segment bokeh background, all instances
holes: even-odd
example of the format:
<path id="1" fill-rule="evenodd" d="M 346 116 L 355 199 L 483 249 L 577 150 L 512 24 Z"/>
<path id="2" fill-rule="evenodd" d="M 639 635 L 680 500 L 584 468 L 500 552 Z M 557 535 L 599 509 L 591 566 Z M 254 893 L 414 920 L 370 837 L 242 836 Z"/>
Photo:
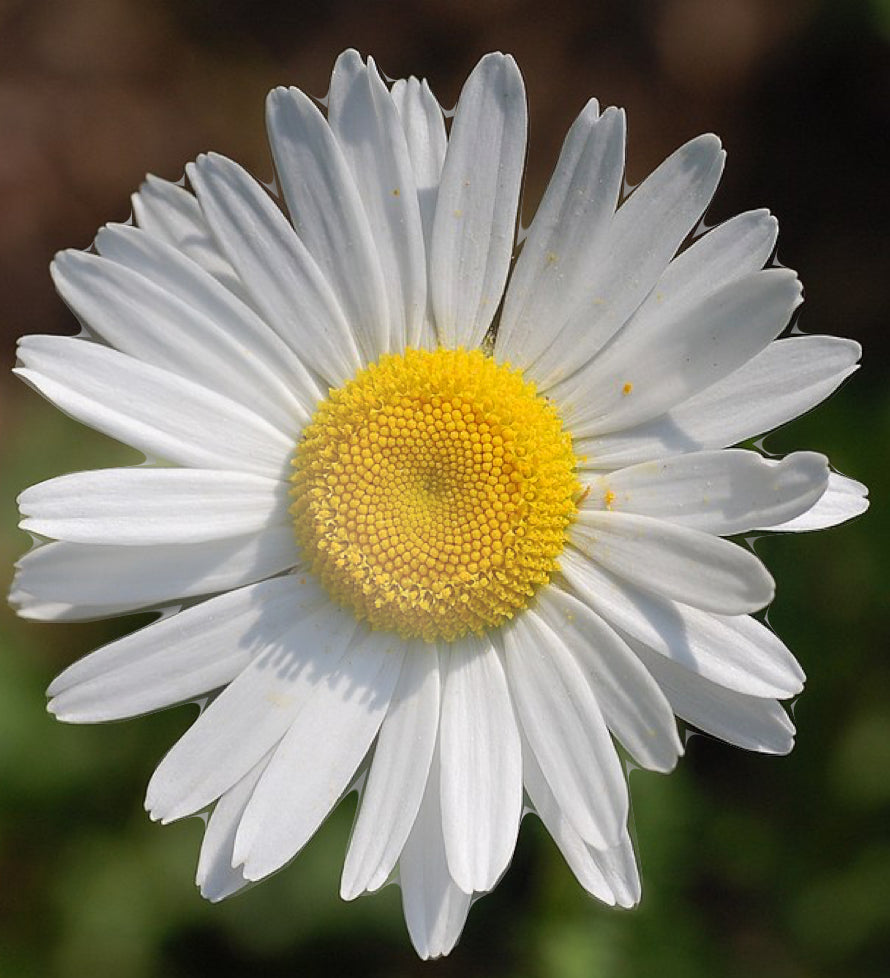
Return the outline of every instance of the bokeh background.
<path id="1" fill-rule="evenodd" d="M 808 291 L 801 328 L 855 337 L 865 345 L 864 367 L 839 394 L 766 441 L 774 453 L 801 447 L 828 452 L 837 468 L 870 484 L 874 503 L 867 517 L 820 535 L 761 539 L 758 549 L 780 582 L 770 621 L 801 659 L 811 678 L 794 708 L 799 745 L 786 759 L 751 755 L 697 735 L 674 775 L 631 774 L 635 828 L 644 881 L 643 906 L 631 913 L 606 909 L 584 895 L 535 820 L 526 820 L 512 869 L 498 890 L 477 905 L 454 955 L 434 966 L 417 961 L 407 941 L 395 888 L 347 906 L 336 895 L 353 802 L 349 800 L 293 865 L 270 881 L 219 907 L 204 904 L 192 883 L 201 826 L 195 818 L 165 829 L 149 823 L 140 802 L 153 765 L 194 717 L 190 707 L 110 727 L 63 727 L 45 714 L 43 689 L 62 666 L 134 625 L 133 621 L 65 627 L 22 623 L 0 610 L 0 977 L 147 978 L 151 976 L 436 975 L 733 978 L 877 978 L 890 972 L 890 685 L 886 461 L 890 437 L 887 318 L 890 208 L 887 191 L 890 11 L 889 0 L 363 0 L 160 0 L 1 0 L 0 23 L 0 583 L 29 541 L 15 527 L 15 495 L 27 485 L 62 472 L 133 461 L 133 454 L 63 418 L 8 375 L 19 333 L 73 331 L 73 319 L 53 293 L 46 265 L 60 247 L 87 247 L 100 224 L 129 217 L 129 194 L 149 171 L 174 180 L 198 152 L 214 149 L 236 158 L 265 180 L 272 174 L 263 131 L 262 97 L 275 84 L 295 84 L 321 97 L 336 54 L 350 44 L 375 55 L 385 73 L 427 75 L 442 103 L 453 106 L 467 72 L 484 51 L 500 48 L 517 56 L 529 89 L 531 133 L 524 211 L 528 223 L 569 124 L 590 94 L 629 110 L 629 180 L 637 183 L 673 148 L 703 130 L 717 131 L 730 152 L 726 176 L 708 216 L 711 224 L 750 207 L 768 205 L 781 219 L 780 260 L 800 271 Z"/>

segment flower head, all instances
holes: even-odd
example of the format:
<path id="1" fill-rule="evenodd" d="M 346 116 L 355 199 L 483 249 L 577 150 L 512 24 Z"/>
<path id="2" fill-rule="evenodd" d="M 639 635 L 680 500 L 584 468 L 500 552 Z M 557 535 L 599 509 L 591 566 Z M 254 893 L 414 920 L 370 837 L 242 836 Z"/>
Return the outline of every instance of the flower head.
<path id="1" fill-rule="evenodd" d="M 279 869 L 294 857 L 349 790 L 362 793 L 340 885 L 345 899 L 398 880 L 411 939 L 424 958 L 448 953 L 458 938 L 474 895 L 490 891 L 509 864 L 524 808 L 540 816 L 584 888 L 608 903 L 632 907 L 641 892 L 629 833 L 625 754 L 647 770 L 670 771 L 683 751 L 676 718 L 745 748 L 782 754 L 792 747 L 793 725 L 779 702 L 801 691 L 804 673 L 781 641 L 751 613 L 770 603 L 774 583 L 759 558 L 729 537 L 757 529 L 806 530 L 837 524 L 866 508 L 865 488 L 830 471 L 823 456 L 801 451 L 780 460 L 731 446 L 778 426 L 822 401 L 857 366 L 858 344 L 825 336 L 782 335 L 802 297 L 794 272 L 771 265 L 778 225 L 766 211 L 750 211 L 707 231 L 700 222 L 720 179 L 724 154 L 713 135 L 689 141 L 630 193 L 624 193 L 625 114 L 589 102 L 569 131 L 552 179 L 521 246 L 515 236 L 526 140 L 524 83 L 511 57 L 487 55 L 468 78 L 450 124 L 424 81 L 385 83 L 373 63 L 348 50 L 335 65 L 326 111 L 297 89 L 275 89 L 266 106 L 279 198 L 226 158 L 207 154 L 186 168 L 186 187 L 150 177 L 133 199 L 134 223 L 103 227 L 91 252 L 62 252 L 51 269 L 59 292 L 85 327 L 79 337 L 25 337 L 17 373 L 71 416 L 145 453 L 147 465 L 65 475 L 22 494 L 23 525 L 39 542 L 21 561 L 11 600 L 26 618 L 69 621 L 162 608 L 160 619 L 72 664 L 50 687 L 52 713 L 71 723 L 120 719 L 204 696 L 208 705 L 160 764 L 148 788 L 147 809 L 161 822 L 211 810 L 197 870 L 202 893 L 216 901 Z"/>

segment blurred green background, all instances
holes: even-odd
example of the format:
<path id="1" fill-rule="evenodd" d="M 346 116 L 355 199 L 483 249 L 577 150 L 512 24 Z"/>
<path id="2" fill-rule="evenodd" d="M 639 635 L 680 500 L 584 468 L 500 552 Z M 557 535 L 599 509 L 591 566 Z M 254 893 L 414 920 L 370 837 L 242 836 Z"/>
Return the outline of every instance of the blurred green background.
<path id="1" fill-rule="evenodd" d="M 794 708 L 799 744 L 788 758 L 757 757 L 696 735 L 679 770 L 667 778 L 636 771 L 631 781 L 645 898 L 636 912 L 609 911 L 584 895 L 534 819 L 525 822 L 513 867 L 499 888 L 475 907 L 458 950 L 442 963 L 423 965 L 410 949 L 395 888 L 347 906 L 336 892 L 353 802 L 349 800 L 290 869 L 245 894 L 215 908 L 201 901 L 192 883 L 202 825 L 195 819 L 164 829 L 149 823 L 140 801 L 153 766 L 194 717 L 188 707 L 112 727 L 64 727 L 45 714 L 43 689 L 62 666 L 134 625 L 133 620 L 68 627 L 28 624 L 0 611 L 0 977 L 139 978 L 214 975 L 439 975 L 648 977 L 877 978 L 890 970 L 890 688 L 886 457 L 890 434 L 886 317 L 890 211 L 887 189 L 890 4 L 885 0 L 533 0 L 433 0 L 429 2 L 250 0 L 6 0 L 0 6 L 0 444 L 2 584 L 28 539 L 15 528 L 15 496 L 24 486 L 62 472 L 127 462 L 133 455 L 63 418 L 7 375 L 18 333 L 72 331 L 73 321 L 51 289 L 46 264 L 59 247 L 87 247 L 100 223 L 129 216 L 128 196 L 148 170 L 175 180 L 197 152 L 215 148 L 245 163 L 262 179 L 272 174 L 263 135 L 262 98 L 273 84 L 294 84 L 322 96 L 334 57 L 347 45 L 373 54 L 388 75 L 426 74 L 443 103 L 454 104 L 463 78 L 481 53 L 496 48 L 516 54 L 530 91 L 531 136 L 524 216 L 528 223 L 568 125 L 589 95 L 629 109 L 629 180 L 636 183 L 672 149 L 701 130 L 718 131 L 730 152 L 726 176 L 708 218 L 713 223 L 749 207 L 769 205 L 781 221 L 780 259 L 800 271 L 808 292 L 801 328 L 855 337 L 865 344 L 864 369 L 830 402 L 767 439 L 771 452 L 805 448 L 827 452 L 838 469 L 870 484 L 874 504 L 866 518 L 819 535 L 763 539 L 757 547 L 780 583 L 769 620 L 800 658 L 811 678 Z"/>

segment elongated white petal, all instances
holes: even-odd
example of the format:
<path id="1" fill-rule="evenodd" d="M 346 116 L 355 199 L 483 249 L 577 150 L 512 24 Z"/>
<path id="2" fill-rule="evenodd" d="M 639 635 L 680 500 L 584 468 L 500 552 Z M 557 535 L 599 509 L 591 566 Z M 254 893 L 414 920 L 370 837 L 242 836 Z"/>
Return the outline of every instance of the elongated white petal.
<path id="1" fill-rule="evenodd" d="M 624 634 L 630 635 L 691 671 L 709 680 L 744 694 L 780 698 L 794 695 L 802 689 L 804 672 L 781 640 L 757 620 L 745 615 L 728 617 L 709 613 L 650 594 L 615 577 L 570 547 L 560 557 L 561 570 L 576 596 Z"/>
<path id="2" fill-rule="evenodd" d="M 597 849 L 588 845 L 576 831 L 559 806 L 531 750 L 523 744 L 523 776 L 526 791 L 535 811 L 554 840 L 572 872 L 586 891 L 611 906 L 633 907 L 640 899 L 640 882 L 632 845 L 626 827 L 622 831 L 619 843 L 611 849 Z"/>
<path id="3" fill-rule="evenodd" d="M 399 113 L 413 170 L 424 237 L 426 257 L 428 262 L 431 248 L 432 230 L 439 185 L 447 147 L 447 139 L 442 109 L 426 82 L 412 77 L 406 80 L 399 80 L 393 84 L 391 95 Z"/>
<path id="4" fill-rule="evenodd" d="M 718 537 L 661 520 L 625 513 L 582 510 L 568 532 L 571 542 L 581 553 L 634 584 L 663 596 L 709 611 L 729 615 L 746 613 L 763 607 L 771 601 L 774 593 L 774 581 L 756 556 L 743 548 Z"/>
<path id="5" fill-rule="evenodd" d="M 126 613 L 184 598 L 216 593 L 252 583 L 294 566 L 299 558 L 291 527 L 273 526 L 254 534 L 193 544 L 141 547 L 97 546 L 56 541 L 37 547 L 20 559 L 10 599 L 23 617 L 41 620 L 80 620 Z"/>
<path id="6" fill-rule="evenodd" d="M 766 209 L 759 209 L 740 214 L 708 230 L 699 236 L 672 260 L 636 314 L 642 318 L 667 303 L 685 304 L 718 291 L 728 283 L 763 269 L 772 255 L 778 235 L 778 222 Z"/>
<path id="7" fill-rule="evenodd" d="M 624 431 L 574 440 L 576 453 L 586 457 L 588 467 L 612 469 L 619 466 L 701 449 L 726 447 L 774 428 L 807 411 L 827 397 L 856 367 L 862 349 L 855 342 L 828 336 L 796 336 L 771 342 L 764 350 L 731 374 L 680 404 L 664 415 Z"/>
<path id="8" fill-rule="evenodd" d="M 497 357 L 523 368 L 537 360 L 557 339 L 562 329 L 577 311 L 589 301 L 591 281 L 596 279 L 621 189 L 624 168 L 625 120 L 623 111 L 611 109 L 600 115 L 597 100 L 590 100 L 566 136 L 557 166 L 525 239 L 509 285 L 494 347 Z"/>
<path id="9" fill-rule="evenodd" d="M 305 600 L 295 602 L 289 628 L 282 634 L 273 629 L 267 637 L 259 624 L 256 639 L 264 647 L 232 683 L 204 711 L 160 763 L 148 785 L 145 806 L 153 819 L 169 822 L 201 810 L 228 790 L 282 740 L 295 718 L 321 685 L 335 673 L 356 628 L 355 617 L 325 602 L 319 605 L 316 588 L 309 588 Z"/>
<path id="10" fill-rule="evenodd" d="M 252 302 L 285 345 L 288 356 L 282 357 L 284 369 L 290 373 L 295 354 L 331 384 L 337 387 L 353 375 L 362 363 L 354 337 L 331 287 L 293 228 L 265 190 L 241 167 L 217 153 L 200 156 L 187 170 L 206 219 L 231 263 L 238 271 Z"/>
<path id="11" fill-rule="evenodd" d="M 665 160 L 618 208 L 604 243 L 603 258 L 588 285 L 588 300 L 581 305 L 561 332 L 559 343 L 553 343 L 527 371 L 543 391 L 569 376 L 594 356 L 633 314 L 655 285 L 683 240 L 695 225 L 710 201 L 722 172 L 724 156 L 719 140 L 713 135 L 704 135 L 690 141 Z"/>
<path id="12" fill-rule="evenodd" d="M 825 492 L 829 476 L 827 460 L 823 455 L 807 452 L 794 453 L 780 461 L 766 460 L 754 451 L 723 450 L 687 454 L 639 464 L 591 479 L 589 493 L 583 504 L 585 509 L 635 513 L 664 520 L 694 529 L 725 536 L 746 532 L 754 528 L 791 519 L 810 509 Z"/>
<path id="13" fill-rule="evenodd" d="M 73 473 L 33 486 L 21 494 L 18 501 L 23 518 L 21 528 L 29 532 L 73 543 L 138 546 L 198 543 L 259 532 L 267 526 L 282 525 L 288 522 L 288 483 L 248 473 L 194 469 L 137 467 Z"/>
<path id="14" fill-rule="evenodd" d="M 384 885 L 394 868 L 419 810 L 438 733 L 440 694 L 439 662 L 435 647 L 416 640 L 408 645 L 399 681 L 390 708 L 381 726 L 344 865 L 340 890 L 342 899 L 353 899 L 365 890 L 373 891 Z"/>
<path id="15" fill-rule="evenodd" d="M 348 50 L 339 57 L 334 67 L 328 99 L 329 122 L 346 159 L 368 217 L 382 271 L 390 317 L 390 350 L 400 352 L 406 345 L 417 346 L 426 309 L 427 278 L 426 255 L 413 169 L 403 128 L 395 105 L 371 58 L 365 66 L 356 50 Z"/>
<path id="16" fill-rule="evenodd" d="M 787 532 L 803 532 L 828 528 L 839 524 L 864 513 L 868 508 L 869 504 L 867 487 L 859 482 L 836 473 L 829 473 L 827 490 L 812 507 L 800 515 L 785 522 L 770 524 L 763 524 L 756 528 Z"/>
<path id="17" fill-rule="evenodd" d="M 119 225 L 101 229 L 94 244 L 106 261 L 78 252 L 60 254 L 55 261 L 55 278 L 60 291 L 97 334 L 119 350 L 192 379 L 248 407 L 291 434 L 296 420 L 302 425 L 309 418 L 320 396 L 319 388 L 299 358 L 256 313 L 180 252 L 134 227 Z"/>
<path id="18" fill-rule="evenodd" d="M 442 346 L 475 348 L 481 342 L 501 301 L 513 247 L 526 141 L 527 113 L 523 80 L 512 57 L 490 53 L 479 62 L 464 86 L 455 112 L 442 173 L 433 228 L 430 283 L 438 338 Z"/>
<path id="19" fill-rule="evenodd" d="M 623 771 L 603 717 L 595 689 L 575 658 L 558 636 L 532 609 L 526 609 L 503 630 L 508 678 L 511 692 L 524 735 L 565 817 L 589 844 L 606 847 L 616 844 L 627 819 L 628 801 Z"/>
<path id="20" fill-rule="evenodd" d="M 20 340 L 18 351 L 21 365 L 15 372 L 63 411 L 82 422 L 153 457 L 184 466 L 250 472 L 278 479 L 286 473 L 294 445 L 289 437 L 243 406 L 174 374 L 98 344 L 77 338 L 33 335 Z"/>
<path id="21" fill-rule="evenodd" d="M 457 942 L 466 920 L 472 897 L 459 888 L 450 876 L 443 833 L 443 812 L 440 795 L 440 771 L 438 749 L 434 754 L 421 806 L 399 861 L 399 876 L 404 916 L 412 942 L 419 956 L 424 960 L 448 954 Z"/>
<path id="22" fill-rule="evenodd" d="M 380 632 L 372 633 L 361 627 L 352 645 L 335 670 L 319 681 L 295 717 L 260 779 L 241 820 L 234 846 L 233 863 L 242 864 L 245 878 L 257 881 L 288 862 L 311 838 L 347 788 L 378 731 L 390 703 L 405 655 L 403 643 L 397 635 Z"/>
<path id="23" fill-rule="evenodd" d="M 297 89 L 279 87 L 270 92 L 267 101 L 267 127 L 277 174 L 294 227 L 333 289 L 366 361 L 375 362 L 381 354 L 393 350 L 389 324 L 391 312 L 388 305 L 386 285 L 371 226 L 347 161 L 326 120 L 311 99 Z"/>
<path id="24" fill-rule="evenodd" d="M 139 227 L 155 238 L 173 247 L 199 265 L 236 296 L 247 301 L 247 296 L 239 277 L 220 250 L 208 227 L 195 197 L 180 186 L 150 174 L 138 192 L 131 196 L 134 217 Z"/>
<path id="25" fill-rule="evenodd" d="M 305 601 L 305 585 L 301 587 L 294 576 L 289 575 L 233 590 L 151 624 L 97 650 L 68 667 L 51 684 L 47 692 L 52 698 L 47 708 L 60 720 L 77 723 L 110 721 L 143 714 L 200 696 L 233 680 L 268 643 L 286 631 L 301 600 Z"/>
<path id="26" fill-rule="evenodd" d="M 518 728 L 499 656 L 488 639 L 472 635 L 451 644 L 446 660 L 440 731 L 442 820 L 449 871 L 456 884 L 467 893 L 490 891 L 506 868 L 514 851 L 522 808 L 521 753 Z"/>
<path id="27" fill-rule="evenodd" d="M 202 896 L 212 902 L 218 902 L 251 884 L 243 875 L 240 866 L 233 865 L 233 849 L 238 826 L 255 787 L 266 767 L 271 756 L 270 752 L 242 778 L 223 794 L 215 806 L 208 820 L 200 851 L 196 879 Z"/>
<path id="28" fill-rule="evenodd" d="M 801 298 L 801 286 L 794 273 L 786 269 L 770 269 L 732 281 L 699 301 L 696 297 L 668 303 L 651 311 L 648 315 L 635 317 L 607 348 L 566 383 L 556 386 L 547 392 L 559 404 L 567 426 L 581 437 L 622 429 L 658 416 L 734 371 L 764 349 L 784 329 Z"/>
<path id="29" fill-rule="evenodd" d="M 678 716 L 704 731 L 729 743 L 746 749 L 775 754 L 787 754 L 792 749 L 794 740 L 794 726 L 784 709 L 775 699 L 747 696 L 725 688 L 687 671 L 683 667 L 639 644 L 635 644 L 635 650 L 661 686 Z"/>
<path id="30" fill-rule="evenodd" d="M 609 729 L 638 764 L 650 770 L 666 772 L 672 770 L 683 750 L 671 709 L 655 682 L 624 641 L 584 603 L 554 586 L 540 591 L 536 607 L 549 628 L 561 638 L 587 676 Z"/>

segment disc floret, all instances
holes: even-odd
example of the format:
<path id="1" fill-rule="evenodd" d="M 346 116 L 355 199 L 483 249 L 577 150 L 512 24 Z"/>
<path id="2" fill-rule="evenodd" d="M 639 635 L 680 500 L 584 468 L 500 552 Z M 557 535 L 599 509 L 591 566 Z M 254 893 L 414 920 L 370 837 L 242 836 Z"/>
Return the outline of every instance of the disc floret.
<path id="1" fill-rule="evenodd" d="M 293 460 L 291 508 L 299 544 L 332 597 L 378 629 L 392 629 L 404 637 L 450 640 L 497 626 L 524 607 L 556 570 L 578 491 L 572 443 L 555 408 L 517 371 L 478 351 L 438 349 L 434 351 L 408 349 L 404 355 L 386 355 L 327 396 L 304 431 Z"/>

